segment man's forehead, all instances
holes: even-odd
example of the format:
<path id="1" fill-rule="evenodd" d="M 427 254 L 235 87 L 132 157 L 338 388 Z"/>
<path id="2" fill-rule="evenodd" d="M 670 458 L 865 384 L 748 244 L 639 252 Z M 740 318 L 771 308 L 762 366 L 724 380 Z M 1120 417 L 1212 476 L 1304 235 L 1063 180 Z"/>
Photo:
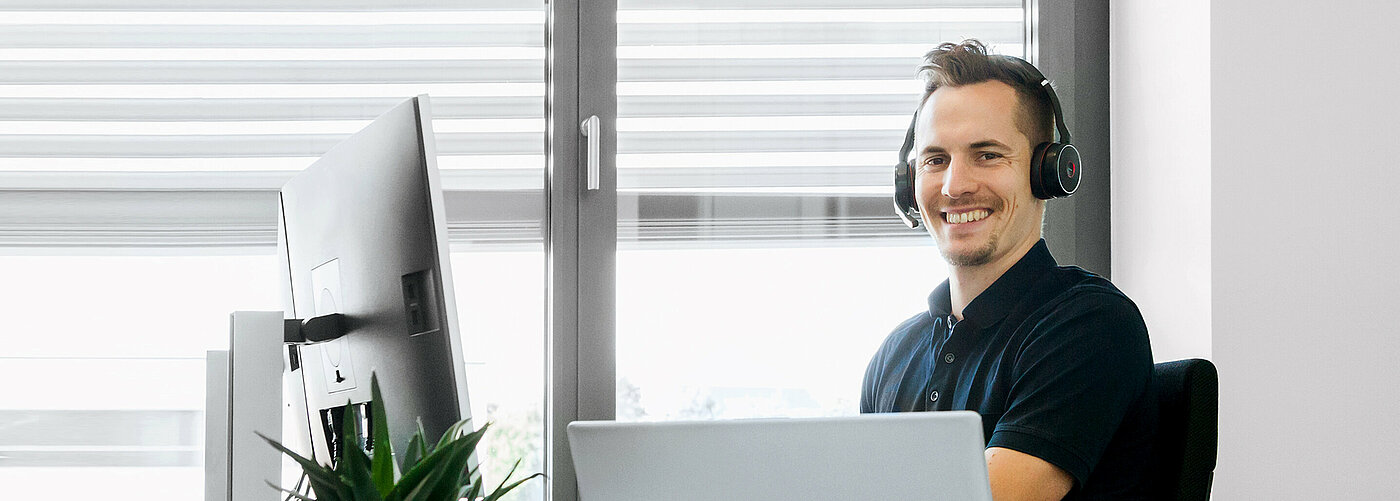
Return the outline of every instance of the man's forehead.
<path id="1" fill-rule="evenodd" d="M 916 141 L 920 150 L 933 140 L 945 146 L 954 146 L 956 142 L 965 145 L 991 138 L 1010 145 L 1013 139 L 1025 140 L 1024 135 L 1017 126 L 1019 101 L 1013 88 L 997 80 L 955 87 L 939 87 L 925 102 L 919 111 L 919 118 L 916 124 Z"/>

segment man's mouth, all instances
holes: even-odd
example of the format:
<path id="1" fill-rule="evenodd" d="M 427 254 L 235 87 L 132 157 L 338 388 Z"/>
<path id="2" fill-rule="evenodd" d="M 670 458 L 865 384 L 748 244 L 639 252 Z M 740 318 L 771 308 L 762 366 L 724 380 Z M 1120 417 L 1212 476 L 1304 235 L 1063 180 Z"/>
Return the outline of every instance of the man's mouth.
<path id="1" fill-rule="evenodd" d="M 946 212 L 942 213 L 944 221 L 950 224 L 961 224 L 979 221 L 988 217 L 992 212 L 987 209 L 975 209 L 971 210 L 958 212 Z"/>

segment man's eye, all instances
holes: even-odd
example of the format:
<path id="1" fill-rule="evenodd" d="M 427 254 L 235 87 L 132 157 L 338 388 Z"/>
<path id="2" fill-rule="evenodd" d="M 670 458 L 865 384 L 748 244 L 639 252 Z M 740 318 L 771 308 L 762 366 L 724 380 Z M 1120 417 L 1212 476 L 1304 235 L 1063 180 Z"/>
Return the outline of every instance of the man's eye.
<path id="1" fill-rule="evenodd" d="M 924 161 L 924 165 L 930 167 L 937 167 L 941 166 L 945 163 L 945 159 L 941 157 L 930 157 Z"/>
<path id="2" fill-rule="evenodd" d="M 985 152 L 980 155 L 981 159 L 985 161 L 990 160 L 994 160 L 1001 157 L 1001 155 L 997 153 L 989 152 Z"/>

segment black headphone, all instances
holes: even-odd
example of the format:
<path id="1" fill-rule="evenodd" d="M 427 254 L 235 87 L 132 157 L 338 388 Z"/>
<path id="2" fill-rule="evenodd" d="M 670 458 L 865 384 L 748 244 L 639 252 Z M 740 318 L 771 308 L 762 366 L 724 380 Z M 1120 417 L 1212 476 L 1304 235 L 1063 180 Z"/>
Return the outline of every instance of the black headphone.
<path id="1" fill-rule="evenodd" d="M 1063 116 L 1060 103 L 1049 81 L 1031 64 L 1019 58 L 1008 56 L 998 56 L 1017 62 L 1039 81 L 1048 96 L 1053 108 L 1058 140 L 1039 144 L 1034 150 L 1030 165 L 1030 183 L 1033 195 L 1042 200 L 1070 196 L 1077 190 L 1083 169 L 1079 153 L 1071 143 L 1071 137 Z M 914 190 L 915 162 L 909 158 L 914 146 L 915 127 L 918 114 L 916 110 L 899 153 L 899 162 L 895 166 L 895 184 L 894 204 L 897 215 L 911 228 L 918 228 L 921 219 Z"/>

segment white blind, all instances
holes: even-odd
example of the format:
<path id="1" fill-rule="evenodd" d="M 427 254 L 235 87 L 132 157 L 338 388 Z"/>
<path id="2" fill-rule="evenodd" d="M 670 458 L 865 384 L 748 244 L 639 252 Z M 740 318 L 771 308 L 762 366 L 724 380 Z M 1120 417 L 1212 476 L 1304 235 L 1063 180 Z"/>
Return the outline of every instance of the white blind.
<path id="1" fill-rule="evenodd" d="M 0 242 L 62 245 L 84 239 L 117 245 L 155 241 L 142 236 L 157 229 L 202 229 L 216 245 L 248 237 L 248 225 L 262 227 L 250 243 L 266 246 L 272 206 L 261 207 L 230 191 L 270 193 L 336 143 L 405 98 L 424 93 L 432 96 L 440 164 L 447 189 L 540 189 L 544 162 L 544 3 L 540 0 L 226 1 L 24 0 L 0 3 L 0 206 L 33 209 L 0 214 Z M 125 215 L 99 192 L 149 193 L 149 200 L 170 209 L 165 218 L 141 220 L 140 210 Z M 42 228 L 32 224 L 38 214 L 49 218 Z M 85 230 L 110 229 L 106 235 Z"/>
<path id="2" fill-rule="evenodd" d="M 1019 0 L 883 0 L 868 2 L 821 0 L 620 0 L 618 17 L 618 132 L 619 238 L 622 243 L 695 240 L 780 243 L 803 240 L 915 238 L 894 216 L 890 199 L 895 154 L 923 89 L 915 74 L 924 54 L 939 42 L 978 38 L 1000 54 L 1024 54 L 1024 11 Z"/>

